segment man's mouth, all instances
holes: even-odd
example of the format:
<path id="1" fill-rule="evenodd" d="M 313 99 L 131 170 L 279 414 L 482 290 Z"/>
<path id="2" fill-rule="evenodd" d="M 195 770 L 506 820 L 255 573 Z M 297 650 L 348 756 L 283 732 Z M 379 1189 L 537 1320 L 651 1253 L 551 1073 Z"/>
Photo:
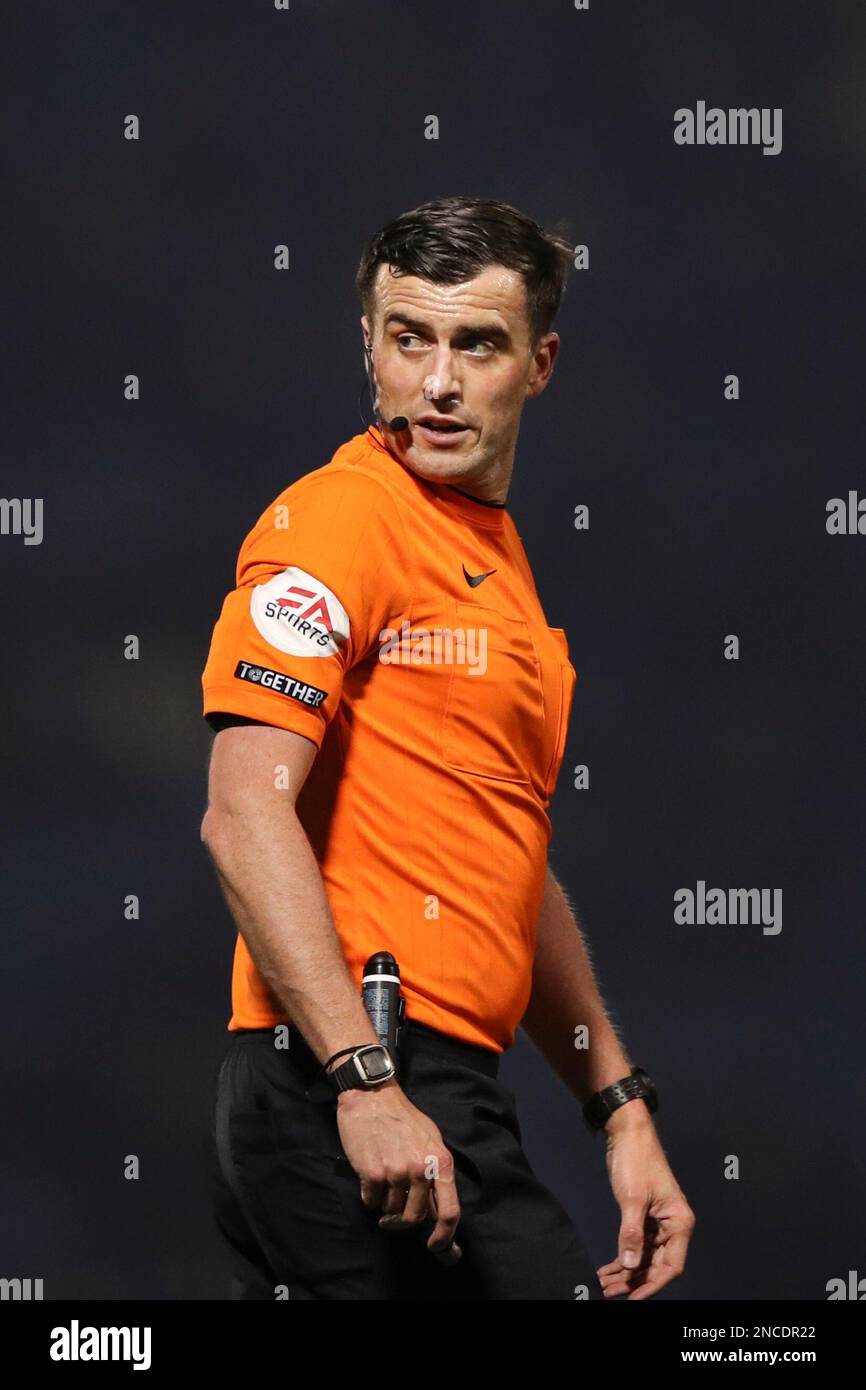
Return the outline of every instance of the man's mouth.
<path id="1" fill-rule="evenodd" d="M 438 429 L 449 431 L 466 428 L 465 423 L 452 417 L 434 416 L 425 416 L 418 419 L 417 423 L 425 426 L 429 428 Z"/>
<path id="2" fill-rule="evenodd" d="M 416 423 L 424 438 L 435 444 L 453 444 L 457 442 L 468 433 L 468 427 L 461 421 L 445 417 L 428 416 L 419 418 Z"/>

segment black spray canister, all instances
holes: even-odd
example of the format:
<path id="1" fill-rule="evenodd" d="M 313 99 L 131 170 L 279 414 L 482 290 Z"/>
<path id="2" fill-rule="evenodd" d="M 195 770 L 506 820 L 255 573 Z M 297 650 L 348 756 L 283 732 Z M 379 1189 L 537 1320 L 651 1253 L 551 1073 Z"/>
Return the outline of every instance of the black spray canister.
<path id="1" fill-rule="evenodd" d="M 405 1002 L 401 993 L 399 967 L 394 957 L 388 952 L 382 951 L 372 955 L 365 965 L 362 980 L 362 999 L 380 1042 L 388 1048 L 396 1066 L 398 1065 L 400 1037 L 405 1013 Z"/>

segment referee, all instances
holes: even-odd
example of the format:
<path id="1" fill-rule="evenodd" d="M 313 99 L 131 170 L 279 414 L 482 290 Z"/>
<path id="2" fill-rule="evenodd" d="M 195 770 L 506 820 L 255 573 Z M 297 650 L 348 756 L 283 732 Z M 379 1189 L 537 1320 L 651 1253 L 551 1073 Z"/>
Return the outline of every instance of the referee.
<path id="1" fill-rule="evenodd" d="M 548 385 L 560 344 L 551 328 L 564 288 L 570 249 L 516 209 L 497 201 L 454 197 L 429 202 L 395 219 L 368 242 L 356 278 L 375 422 L 278 495 L 246 536 L 213 636 L 202 680 L 205 716 L 215 731 L 202 836 L 236 925 L 228 1048 L 219 1070 L 208 1148 L 214 1214 L 231 1262 L 233 1297 L 244 1299 L 646 1299 L 682 1272 L 694 1218 L 654 1131 L 654 1083 L 626 1055 L 600 998 L 580 929 L 546 858 L 552 828 L 547 811 L 563 755 L 576 675 L 562 630 L 548 627 L 507 501 L 522 409 Z M 608 1173 L 621 1214 L 616 1258 L 596 1270 L 560 1201 L 536 1177 L 524 1153 L 514 1096 L 498 1079 L 499 1060 L 521 1024 L 584 1110 L 588 1126 L 605 1131 Z M 396 1058 L 381 1044 L 359 993 L 365 961 L 384 950 L 398 961 L 407 1019 Z"/>

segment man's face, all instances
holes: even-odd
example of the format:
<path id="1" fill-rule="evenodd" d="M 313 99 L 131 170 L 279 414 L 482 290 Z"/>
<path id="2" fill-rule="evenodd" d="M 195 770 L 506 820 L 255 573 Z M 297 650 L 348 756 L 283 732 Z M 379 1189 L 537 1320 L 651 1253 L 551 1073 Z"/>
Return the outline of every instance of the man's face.
<path id="1" fill-rule="evenodd" d="M 461 482 L 492 498 L 507 489 L 524 401 L 539 394 L 548 381 L 559 344 L 558 334 L 548 333 L 532 348 L 523 277 L 501 265 L 488 266 L 472 280 L 456 285 L 439 285 L 417 277 L 390 274 L 387 265 L 378 266 L 373 326 L 362 316 L 365 340 L 373 346 L 373 364 L 380 395 L 379 408 L 385 419 L 404 414 L 410 423 L 405 431 L 384 430 L 394 453 L 417 473 L 432 481 Z M 423 423 L 425 417 L 437 416 L 459 425 L 459 430 L 440 431 Z M 424 386 L 436 377 L 435 396 L 425 399 Z"/>

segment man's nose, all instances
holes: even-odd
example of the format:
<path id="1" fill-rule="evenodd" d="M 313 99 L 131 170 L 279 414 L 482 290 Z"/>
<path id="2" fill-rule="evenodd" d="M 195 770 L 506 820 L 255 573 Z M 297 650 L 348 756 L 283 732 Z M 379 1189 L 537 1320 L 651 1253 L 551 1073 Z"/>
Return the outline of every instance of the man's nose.
<path id="1" fill-rule="evenodd" d="M 450 353 L 444 353 L 437 356 L 431 371 L 424 380 L 423 389 L 425 399 L 432 401 L 439 401 L 448 398 L 460 398 L 460 385 L 453 371 L 453 361 Z"/>

